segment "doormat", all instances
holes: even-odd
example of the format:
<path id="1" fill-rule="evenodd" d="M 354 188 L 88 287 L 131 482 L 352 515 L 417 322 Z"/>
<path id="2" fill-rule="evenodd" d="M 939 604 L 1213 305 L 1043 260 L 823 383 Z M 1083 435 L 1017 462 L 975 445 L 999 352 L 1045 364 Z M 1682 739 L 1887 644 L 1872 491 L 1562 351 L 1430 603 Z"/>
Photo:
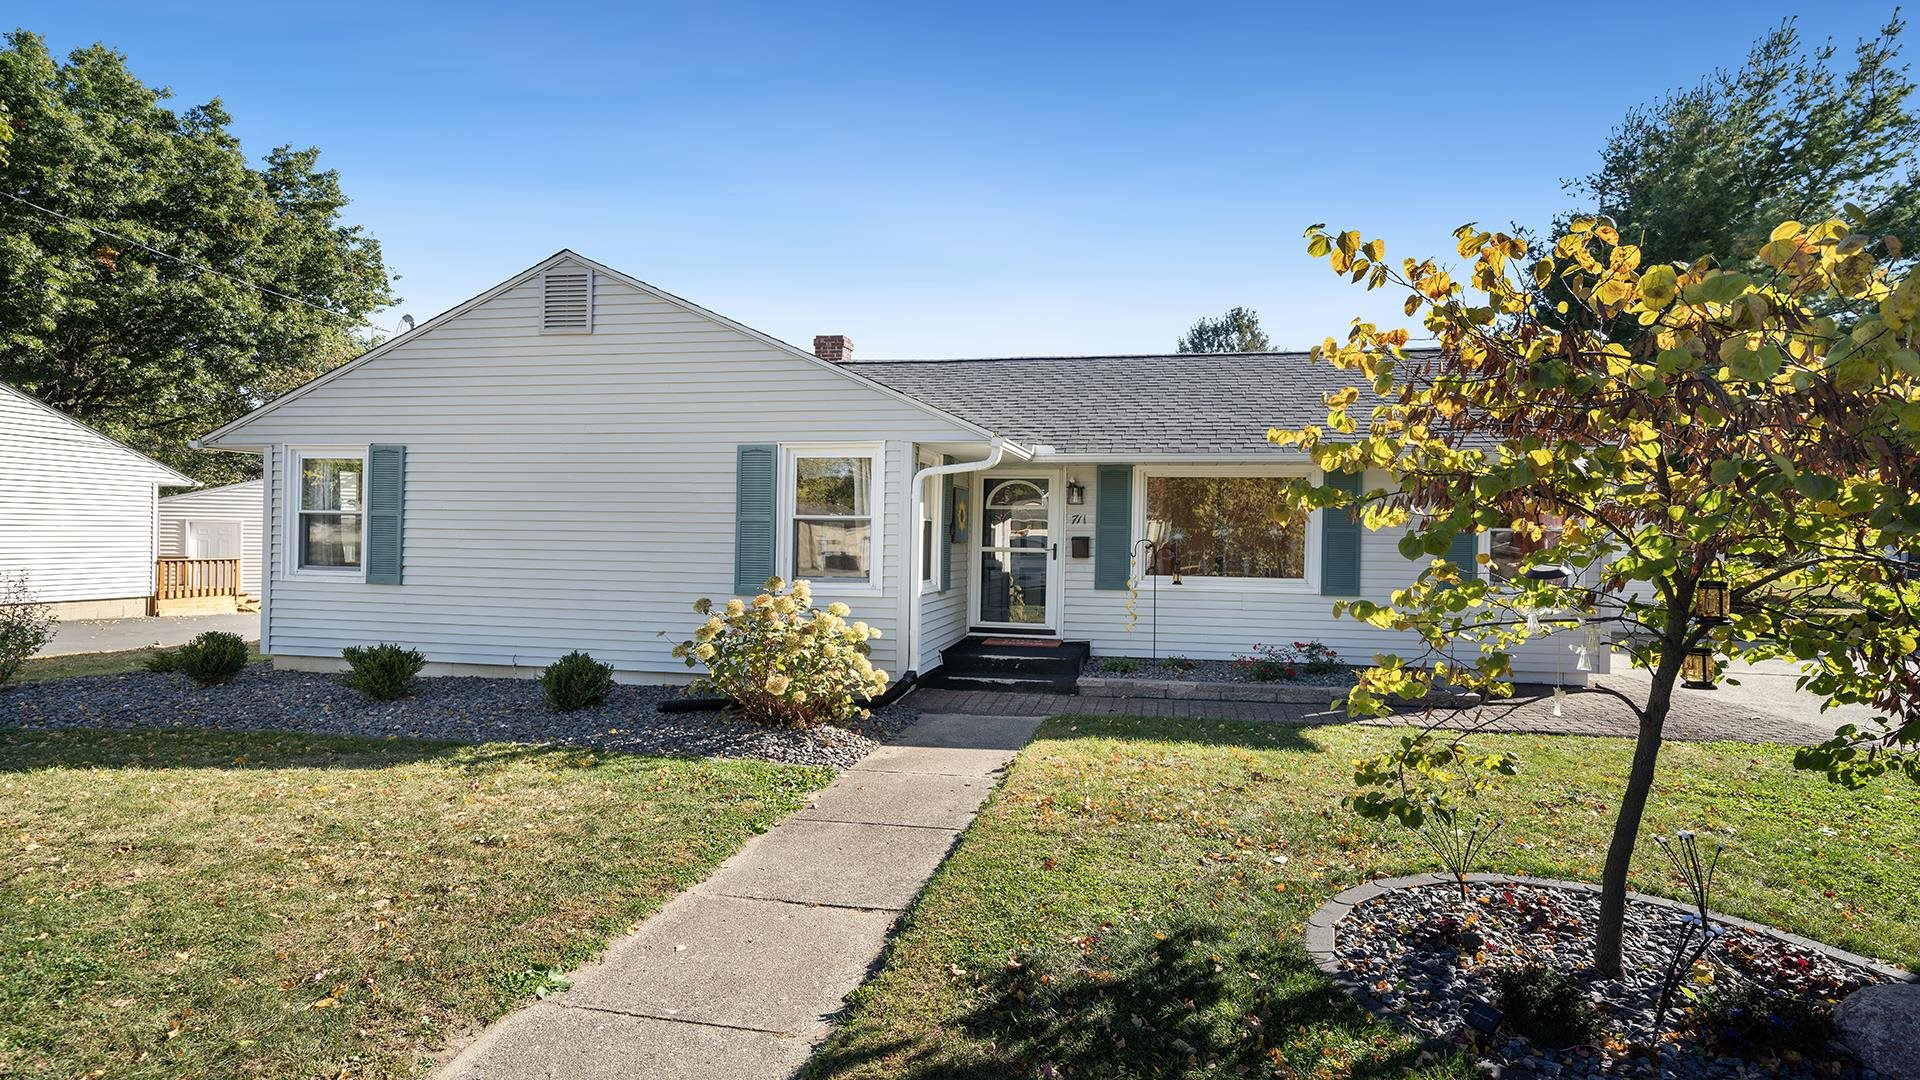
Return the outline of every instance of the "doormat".
<path id="1" fill-rule="evenodd" d="M 984 640 L 982 644 L 988 646 L 1015 646 L 1056 648 L 1063 644 L 1057 639 L 993 637 Z"/>

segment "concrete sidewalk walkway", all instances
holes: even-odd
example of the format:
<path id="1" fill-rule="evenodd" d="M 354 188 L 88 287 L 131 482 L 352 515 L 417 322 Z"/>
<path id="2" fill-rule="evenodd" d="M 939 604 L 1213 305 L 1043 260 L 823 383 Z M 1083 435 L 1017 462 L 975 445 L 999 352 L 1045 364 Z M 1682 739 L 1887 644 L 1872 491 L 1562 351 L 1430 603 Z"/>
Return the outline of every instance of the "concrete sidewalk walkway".
<path id="1" fill-rule="evenodd" d="M 895 920 L 912 902 L 984 802 L 999 773 L 1029 739 L 1040 717 L 941 714 L 924 716 L 895 742 L 879 749 L 820 792 L 810 807 L 752 840 L 703 882 L 673 900 L 572 979 L 571 989 L 512 1014 L 487 1029 L 434 1074 L 446 1080 L 505 1080 L 509 1078 L 664 1080 L 683 1078 L 786 1078 L 803 1065 L 850 993 L 872 972 Z"/>

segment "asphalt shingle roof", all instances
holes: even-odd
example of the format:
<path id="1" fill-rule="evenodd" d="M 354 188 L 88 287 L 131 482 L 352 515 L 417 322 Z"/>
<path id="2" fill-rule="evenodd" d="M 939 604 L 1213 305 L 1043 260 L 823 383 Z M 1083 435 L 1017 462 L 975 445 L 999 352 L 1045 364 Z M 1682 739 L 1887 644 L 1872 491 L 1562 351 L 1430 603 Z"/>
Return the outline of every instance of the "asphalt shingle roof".
<path id="1" fill-rule="evenodd" d="M 847 367 L 899 391 L 1023 444 L 1048 444 L 1061 453 L 1238 454 L 1263 455 L 1281 452 L 1264 439 L 1269 427 L 1294 428 L 1326 421 L 1323 395 L 1355 383 L 1355 376 L 1299 352 L 847 362 Z"/>

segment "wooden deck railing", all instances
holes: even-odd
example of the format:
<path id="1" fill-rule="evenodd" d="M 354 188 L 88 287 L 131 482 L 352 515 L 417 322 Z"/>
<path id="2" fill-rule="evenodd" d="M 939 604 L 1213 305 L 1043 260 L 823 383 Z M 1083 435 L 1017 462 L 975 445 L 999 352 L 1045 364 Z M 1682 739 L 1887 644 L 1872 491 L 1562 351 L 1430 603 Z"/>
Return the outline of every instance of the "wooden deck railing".
<path id="1" fill-rule="evenodd" d="M 153 602 L 156 614 L 168 613 L 169 609 L 184 614 L 184 609 L 209 610 L 218 608 L 231 611 L 241 593 L 241 560 L 176 557 L 161 557 L 157 559 Z"/>

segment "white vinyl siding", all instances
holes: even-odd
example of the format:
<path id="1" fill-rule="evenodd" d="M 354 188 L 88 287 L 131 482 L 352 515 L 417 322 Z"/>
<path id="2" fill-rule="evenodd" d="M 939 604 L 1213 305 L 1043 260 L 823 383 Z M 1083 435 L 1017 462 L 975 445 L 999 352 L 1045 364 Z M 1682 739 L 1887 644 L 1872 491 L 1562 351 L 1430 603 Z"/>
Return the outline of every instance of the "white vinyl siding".
<path id="1" fill-rule="evenodd" d="M 974 576 L 972 537 L 973 528 L 969 527 L 967 544 L 948 547 L 947 534 L 942 528 L 943 516 L 940 501 L 945 488 L 945 480 L 935 482 L 929 497 L 933 500 L 930 512 L 936 527 L 936 549 L 943 558 L 951 558 L 950 588 L 939 592 L 940 573 L 936 567 L 930 590 L 920 596 L 921 612 L 916 626 L 919 639 L 920 671 L 923 675 L 941 664 L 940 650 L 964 638 L 968 631 L 969 592 Z M 962 473 L 952 477 L 953 482 L 963 486 L 974 484 L 975 474 Z"/>
<path id="2" fill-rule="evenodd" d="M 1249 652 L 1254 644 L 1314 640 L 1329 644 L 1348 662 L 1364 663 L 1377 653 L 1397 650 L 1410 658 L 1418 655 L 1416 638 L 1373 628 L 1349 618 L 1332 617 L 1333 598 L 1278 582 L 1199 581 L 1173 586 L 1163 577 L 1157 585 L 1158 655 L 1194 659 L 1232 659 Z M 1069 560 L 1066 565 L 1062 634 L 1067 640 L 1088 640 L 1097 655 L 1148 656 L 1154 637 L 1156 586 L 1151 576 L 1138 581 L 1137 623 L 1127 632 L 1126 591 L 1095 590 L 1093 559 Z M 1399 529 L 1361 532 L 1361 597 L 1384 603 L 1394 589 L 1406 586 L 1419 574 L 1422 565 L 1405 559 L 1398 551 Z M 1526 644 L 1515 659 L 1520 676 L 1545 681 L 1579 682 L 1573 646 L 1585 640 L 1579 632 L 1563 632 Z M 1085 511 L 1090 521 L 1096 511 L 1097 485 L 1089 485 Z M 1388 484 L 1385 474 L 1374 472 L 1366 476 L 1368 486 Z M 1309 554 L 1309 578 L 1317 578 L 1317 545 Z M 1141 512 L 1136 468 L 1136 540 Z M 1319 535 L 1318 520 L 1309 523 L 1308 537 Z M 1607 656 L 1603 649 L 1596 661 L 1604 672 Z"/>
<path id="3" fill-rule="evenodd" d="M 6 387 L 0 385 L 0 572 L 24 571 L 40 601 L 51 603 L 137 598 L 152 595 L 156 549 L 156 503 L 159 484 L 181 485 L 182 479 L 132 451 Z"/>
<path id="4" fill-rule="evenodd" d="M 883 630 L 873 645 L 875 663 L 898 675 L 905 490 L 914 439 L 979 443 L 978 434 L 835 371 L 603 274 L 595 282 L 593 334 L 573 336 L 542 333 L 542 285 L 538 274 L 457 317 L 412 333 L 390 351 L 251 421 L 225 443 L 329 446 L 393 443 L 406 445 L 405 584 L 397 588 L 284 575 L 285 469 L 272 469 L 275 531 L 265 630 L 277 655 L 337 658 L 343 646 L 395 640 L 421 649 L 430 661 L 537 668 L 574 649 L 585 649 L 629 677 L 680 680 L 690 674 L 668 651 L 694 627 L 693 599 L 732 596 L 736 451 L 741 443 L 884 443 L 877 593 L 846 598 L 856 616 Z"/>
<path id="5" fill-rule="evenodd" d="M 260 594 L 260 574 L 263 532 L 262 481 L 255 480 L 163 497 L 159 502 L 161 555 L 183 556 L 187 554 L 186 529 L 188 521 L 230 521 L 239 523 L 241 535 L 242 587 L 245 592 L 257 598 Z"/>

